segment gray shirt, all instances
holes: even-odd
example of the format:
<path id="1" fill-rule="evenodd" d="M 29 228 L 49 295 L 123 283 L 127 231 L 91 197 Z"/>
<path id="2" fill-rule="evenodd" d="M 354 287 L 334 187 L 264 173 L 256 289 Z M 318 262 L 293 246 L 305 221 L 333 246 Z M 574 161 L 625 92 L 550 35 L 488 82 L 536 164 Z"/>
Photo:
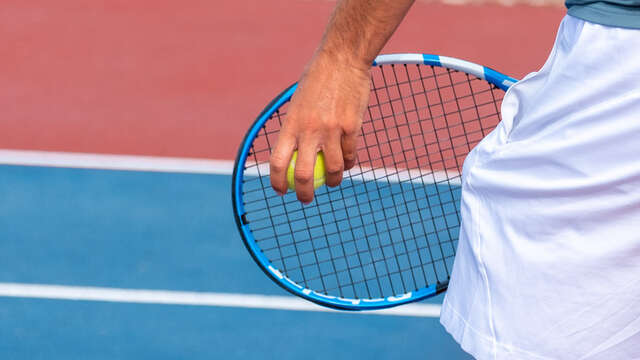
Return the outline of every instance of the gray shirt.
<path id="1" fill-rule="evenodd" d="M 567 6 L 569 15 L 588 21 L 595 23 L 609 26 L 640 29 L 640 0 L 607 0 L 603 1 L 591 0 L 566 0 L 565 5 Z"/>

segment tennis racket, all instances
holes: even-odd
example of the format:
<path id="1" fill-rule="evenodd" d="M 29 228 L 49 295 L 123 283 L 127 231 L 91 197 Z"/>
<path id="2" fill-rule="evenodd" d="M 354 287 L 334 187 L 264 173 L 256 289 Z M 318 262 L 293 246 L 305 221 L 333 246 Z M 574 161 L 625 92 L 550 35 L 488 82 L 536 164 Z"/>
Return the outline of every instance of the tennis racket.
<path id="1" fill-rule="evenodd" d="M 430 297 L 447 290 L 458 240 L 462 164 L 469 151 L 500 122 L 500 106 L 504 93 L 516 80 L 486 67 L 450 57 L 421 54 L 390 54 L 377 57 L 371 70 L 371 88 L 370 103 L 363 122 L 355 167 L 345 172 L 341 185 L 334 188 L 323 186 L 317 189 L 312 204 L 302 206 L 292 191 L 281 197 L 270 187 L 269 158 L 296 84 L 283 91 L 262 112 L 247 133 L 239 149 L 233 175 L 232 192 L 235 220 L 246 247 L 257 264 L 273 281 L 291 293 L 324 306 L 347 310 L 367 310 L 391 307 Z"/>

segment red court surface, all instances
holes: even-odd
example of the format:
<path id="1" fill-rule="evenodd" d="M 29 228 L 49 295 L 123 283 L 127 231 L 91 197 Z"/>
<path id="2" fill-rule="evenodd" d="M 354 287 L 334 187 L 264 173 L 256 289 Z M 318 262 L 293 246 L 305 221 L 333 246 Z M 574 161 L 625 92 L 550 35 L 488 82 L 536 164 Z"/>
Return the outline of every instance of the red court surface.
<path id="1" fill-rule="evenodd" d="M 152 1 L 125 1 L 89 2 L 77 0 L 46 1 L 42 0 L 24 1 L 4 1 L 0 20 L 0 76 L 2 83 L 0 90 L 0 148 L 232 159 L 246 129 L 267 102 L 283 88 L 296 79 L 320 38 L 325 23 L 335 2 L 322 0 Z M 418 2 L 383 52 L 425 52 L 457 57 L 483 64 L 518 78 L 540 67 L 551 48 L 557 27 L 564 13 L 561 7 L 474 5 L 457 6 Z"/>

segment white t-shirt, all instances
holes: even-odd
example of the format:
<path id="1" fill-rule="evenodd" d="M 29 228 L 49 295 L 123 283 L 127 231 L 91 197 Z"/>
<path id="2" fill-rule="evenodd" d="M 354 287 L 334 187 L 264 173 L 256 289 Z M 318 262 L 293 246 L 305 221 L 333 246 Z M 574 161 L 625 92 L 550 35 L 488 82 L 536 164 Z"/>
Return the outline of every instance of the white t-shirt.
<path id="1" fill-rule="evenodd" d="M 507 92 L 502 105 L 503 122 L 471 152 L 464 164 L 463 177 L 460 238 L 451 281 L 442 309 L 441 322 L 466 351 L 481 359 L 640 359 L 640 30 L 605 27 L 567 16 L 561 24 L 554 48 L 544 67 L 516 84 Z"/>

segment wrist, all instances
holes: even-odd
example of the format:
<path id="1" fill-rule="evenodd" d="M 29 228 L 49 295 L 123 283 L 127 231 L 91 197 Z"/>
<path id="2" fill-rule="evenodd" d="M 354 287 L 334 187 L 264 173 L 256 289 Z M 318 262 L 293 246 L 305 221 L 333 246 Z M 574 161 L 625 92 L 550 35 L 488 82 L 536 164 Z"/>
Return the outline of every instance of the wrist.
<path id="1" fill-rule="evenodd" d="M 368 73 L 376 56 L 371 58 L 357 53 L 356 51 L 351 51 L 348 49 L 333 50 L 333 49 L 323 47 L 316 50 L 316 51 L 311 62 L 312 64 L 317 63 L 330 67 L 343 70 L 351 70 L 362 73 Z"/>

